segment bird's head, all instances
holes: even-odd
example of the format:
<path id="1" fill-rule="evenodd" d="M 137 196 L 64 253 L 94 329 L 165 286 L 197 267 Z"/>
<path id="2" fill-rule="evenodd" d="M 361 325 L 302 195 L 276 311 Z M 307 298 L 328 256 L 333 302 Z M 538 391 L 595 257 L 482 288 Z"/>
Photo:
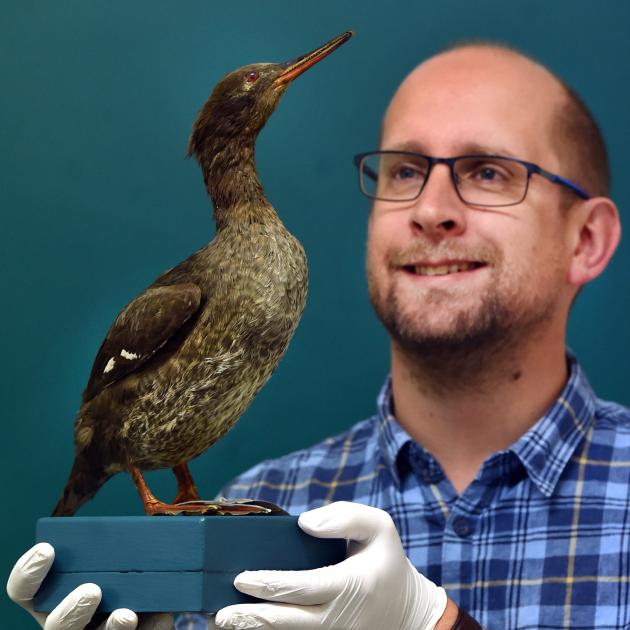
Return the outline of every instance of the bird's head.
<path id="1" fill-rule="evenodd" d="M 261 63 L 244 66 L 226 75 L 216 86 L 199 114 L 192 131 L 188 146 L 189 155 L 196 155 L 199 160 L 208 150 L 217 149 L 227 142 L 241 140 L 244 144 L 253 142 L 275 108 L 286 89 L 295 78 L 329 54 L 351 37 L 352 32 L 345 32 L 317 49 L 296 59 L 282 63 Z"/>

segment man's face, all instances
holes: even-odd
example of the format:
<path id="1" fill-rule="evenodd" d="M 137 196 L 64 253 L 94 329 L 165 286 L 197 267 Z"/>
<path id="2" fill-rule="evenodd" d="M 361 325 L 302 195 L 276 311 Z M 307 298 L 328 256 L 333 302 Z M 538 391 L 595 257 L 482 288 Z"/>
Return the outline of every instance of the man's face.
<path id="1" fill-rule="evenodd" d="M 526 199 L 516 206 L 501 208 L 475 208 L 462 203 L 454 189 L 448 166 L 436 165 L 420 197 L 413 202 L 374 202 L 369 222 L 367 264 L 370 295 L 377 313 L 397 342 L 421 351 L 459 346 L 479 347 L 484 342 L 535 331 L 543 322 L 563 326 L 572 294 L 566 282 L 566 270 L 570 256 L 566 220 L 560 208 L 561 189 L 535 174 L 531 179 Z M 438 157 L 490 153 L 533 161 L 546 169 L 560 174 L 564 172 L 550 139 L 554 108 L 562 97 L 559 85 L 543 70 L 518 56 L 486 49 L 468 48 L 437 57 L 417 69 L 407 78 L 395 96 L 385 117 L 381 149 L 410 150 Z"/>

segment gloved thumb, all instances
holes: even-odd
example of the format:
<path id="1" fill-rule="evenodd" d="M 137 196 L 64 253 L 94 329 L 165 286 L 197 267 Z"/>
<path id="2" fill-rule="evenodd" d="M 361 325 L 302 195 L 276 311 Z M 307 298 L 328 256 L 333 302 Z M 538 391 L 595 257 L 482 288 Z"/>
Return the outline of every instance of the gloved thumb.
<path id="1" fill-rule="evenodd" d="M 340 501 L 302 513 L 299 518 L 298 523 L 302 530 L 313 536 L 323 538 L 344 538 L 354 541 L 367 543 L 381 535 L 398 537 L 393 522 L 388 514 L 382 510 L 356 503 Z"/>

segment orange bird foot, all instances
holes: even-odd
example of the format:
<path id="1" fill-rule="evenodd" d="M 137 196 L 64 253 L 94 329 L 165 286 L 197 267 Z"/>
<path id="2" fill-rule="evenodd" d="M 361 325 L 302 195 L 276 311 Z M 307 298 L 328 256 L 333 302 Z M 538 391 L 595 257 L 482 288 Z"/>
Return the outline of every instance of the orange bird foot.
<path id="1" fill-rule="evenodd" d="M 186 464 L 182 463 L 173 469 L 178 482 L 178 493 L 173 503 L 166 503 L 157 499 L 150 490 L 138 468 L 132 465 L 129 466 L 129 471 L 141 498 L 147 515 L 268 515 L 288 514 L 274 503 L 249 499 L 222 499 L 214 501 L 205 501 L 201 500 Z"/>

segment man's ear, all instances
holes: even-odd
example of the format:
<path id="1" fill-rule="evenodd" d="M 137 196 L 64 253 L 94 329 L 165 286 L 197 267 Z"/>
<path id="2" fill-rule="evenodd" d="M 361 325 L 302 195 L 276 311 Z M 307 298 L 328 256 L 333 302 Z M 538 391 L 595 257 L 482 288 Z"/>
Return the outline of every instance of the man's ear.
<path id="1" fill-rule="evenodd" d="M 604 197 L 597 197 L 585 201 L 569 210 L 576 215 L 573 221 L 573 248 L 571 264 L 568 273 L 568 281 L 573 285 L 579 287 L 594 279 L 603 272 L 617 247 L 621 236 L 621 227 L 619 215 L 616 205 L 611 199 Z"/>

